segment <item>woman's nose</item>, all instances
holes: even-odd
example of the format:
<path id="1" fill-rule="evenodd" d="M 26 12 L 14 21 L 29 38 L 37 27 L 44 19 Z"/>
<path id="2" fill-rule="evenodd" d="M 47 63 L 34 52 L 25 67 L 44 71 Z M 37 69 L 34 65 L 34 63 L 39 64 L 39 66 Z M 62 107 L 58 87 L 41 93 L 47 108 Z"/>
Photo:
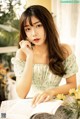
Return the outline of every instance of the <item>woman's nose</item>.
<path id="1" fill-rule="evenodd" d="M 32 36 L 36 36 L 36 31 L 33 27 L 32 32 Z"/>

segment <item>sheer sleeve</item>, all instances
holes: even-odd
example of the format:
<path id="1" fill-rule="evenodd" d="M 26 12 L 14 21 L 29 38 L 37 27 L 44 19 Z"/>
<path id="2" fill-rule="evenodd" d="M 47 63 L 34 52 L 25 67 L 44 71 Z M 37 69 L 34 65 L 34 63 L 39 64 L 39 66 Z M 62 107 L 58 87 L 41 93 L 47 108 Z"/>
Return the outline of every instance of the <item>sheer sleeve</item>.
<path id="1" fill-rule="evenodd" d="M 18 77 L 22 75 L 24 69 L 25 63 L 25 61 L 23 61 L 14 57 L 14 58 L 11 59 L 11 61 L 14 67 L 14 72 L 16 77 Z"/>
<path id="2" fill-rule="evenodd" d="M 71 54 L 71 55 L 67 57 L 65 61 L 63 62 L 66 73 L 63 77 L 66 78 L 68 78 L 73 75 L 77 73 L 78 72 L 78 68 L 75 55 L 73 54 Z"/>

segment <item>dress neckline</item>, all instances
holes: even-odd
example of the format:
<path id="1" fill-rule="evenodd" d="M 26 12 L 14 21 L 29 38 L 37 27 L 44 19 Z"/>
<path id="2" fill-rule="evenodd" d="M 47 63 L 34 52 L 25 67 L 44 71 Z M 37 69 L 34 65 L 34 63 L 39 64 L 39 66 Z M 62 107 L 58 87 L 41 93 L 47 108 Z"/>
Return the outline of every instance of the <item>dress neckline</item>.
<path id="1" fill-rule="evenodd" d="M 74 56 L 72 52 L 63 62 L 69 59 L 73 56 Z M 48 67 L 48 64 L 40 63 L 36 63 L 33 65 L 47 65 Z"/>
<path id="2" fill-rule="evenodd" d="M 37 63 L 33 64 L 33 66 L 37 65 L 40 66 L 38 65 L 45 66 L 50 66 L 48 64 L 42 63 Z M 62 62 L 64 62 L 68 60 L 69 59 L 73 56 L 75 55 L 72 53 Z M 17 57 L 18 60 L 25 63 L 27 61 L 22 60 L 18 58 Z M 16 59 L 16 58 L 15 57 L 15 59 Z"/>

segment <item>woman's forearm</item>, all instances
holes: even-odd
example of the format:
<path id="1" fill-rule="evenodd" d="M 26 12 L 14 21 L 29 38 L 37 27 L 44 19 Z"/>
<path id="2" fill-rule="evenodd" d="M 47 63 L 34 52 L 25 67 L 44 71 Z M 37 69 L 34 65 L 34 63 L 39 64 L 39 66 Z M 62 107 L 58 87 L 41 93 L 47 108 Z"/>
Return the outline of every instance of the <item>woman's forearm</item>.
<path id="1" fill-rule="evenodd" d="M 52 94 L 56 96 L 58 94 L 68 94 L 70 89 L 72 88 L 76 88 L 76 84 L 69 83 L 55 88 L 54 88 L 52 92 L 54 93 Z"/>
<path id="2" fill-rule="evenodd" d="M 28 57 L 26 63 L 25 62 L 25 67 L 22 75 L 20 79 L 19 78 L 16 84 L 16 89 L 17 93 L 20 98 L 25 98 L 27 95 L 30 89 L 32 81 L 33 67 L 33 57 Z"/>

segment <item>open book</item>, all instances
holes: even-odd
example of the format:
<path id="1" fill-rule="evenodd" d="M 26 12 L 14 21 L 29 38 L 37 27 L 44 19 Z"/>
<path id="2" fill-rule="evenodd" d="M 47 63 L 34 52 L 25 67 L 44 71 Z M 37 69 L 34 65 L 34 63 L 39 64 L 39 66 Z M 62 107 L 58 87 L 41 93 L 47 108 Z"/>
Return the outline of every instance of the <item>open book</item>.
<path id="1" fill-rule="evenodd" d="M 62 103 L 62 101 L 60 100 L 54 100 L 50 102 L 46 102 L 38 104 L 36 107 L 32 107 L 31 104 L 32 100 L 30 99 L 19 99 L 15 100 L 3 101 L 2 106 L 1 114 L 2 113 L 6 113 L 6 118 L 11 119 L 19 119 L 17 118 L 22 119 L 28 119 L 33 115 L 37 113 L 46 113 L 55 114 L 55 113 L 58 108 Z"/>
<path id="2" fill-rule="evenodd" d="M 58 100 L 53 100 L 55 101 L 41 103 L 36 106 L 32 111 L 31 115 L 33 115 L 37 113 L 46 113 L 55 114 L 55 113 L 58 108 L 62 103 L 64 101 Z"/>

